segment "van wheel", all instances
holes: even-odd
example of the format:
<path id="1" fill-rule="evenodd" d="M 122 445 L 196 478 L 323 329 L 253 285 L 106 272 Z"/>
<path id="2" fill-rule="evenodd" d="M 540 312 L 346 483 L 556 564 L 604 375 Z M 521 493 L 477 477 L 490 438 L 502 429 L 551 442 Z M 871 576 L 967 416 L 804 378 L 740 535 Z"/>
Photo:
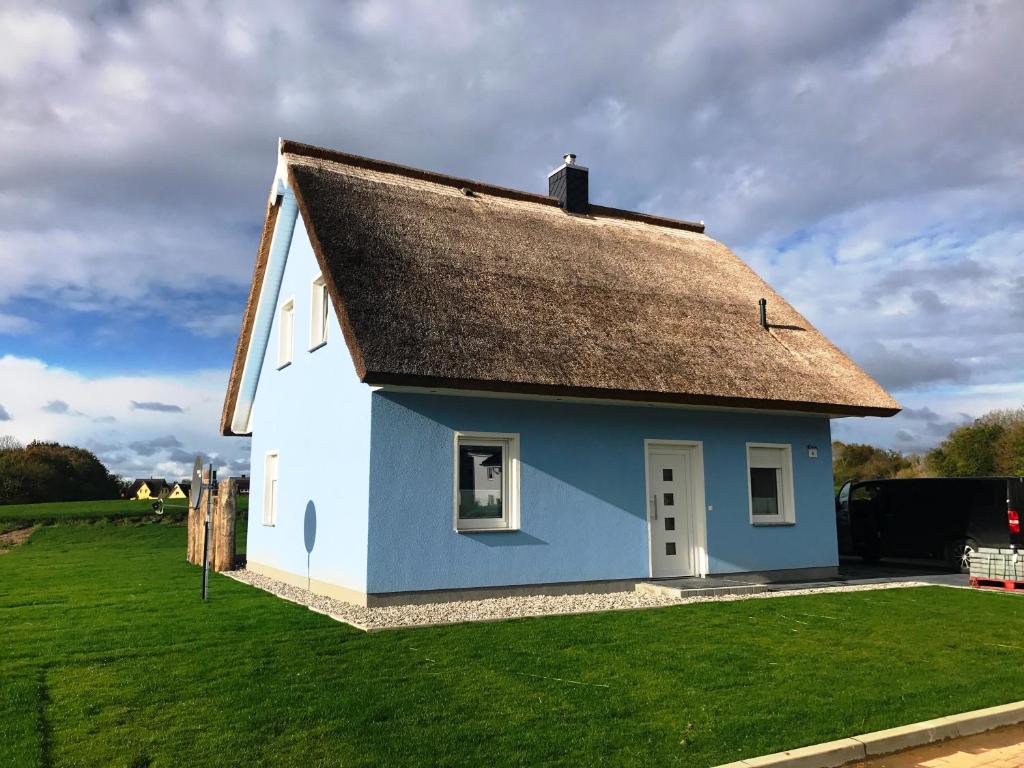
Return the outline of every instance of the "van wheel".
<path id="1" fill-rule="evenodd" d="M 955 542 L 949 546 L 947 558 L 951 568 L 965 574 L 970 572 L 970 567 L 971 557 L 978 551 L 978 545 L 976 541 L 972 539 L 968 539 Z"/>

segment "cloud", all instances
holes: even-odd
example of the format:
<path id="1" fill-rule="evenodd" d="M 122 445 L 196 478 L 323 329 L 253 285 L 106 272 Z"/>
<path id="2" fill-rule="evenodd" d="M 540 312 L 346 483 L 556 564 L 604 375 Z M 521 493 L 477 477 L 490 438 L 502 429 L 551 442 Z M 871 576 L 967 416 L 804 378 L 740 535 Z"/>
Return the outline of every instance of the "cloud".
<path id="1" fill-rule="evenodd" d="M 159 450 L 179 448 L 182 443 L 172 435 L 167 435 L 160 437 L 152 438 L 148 440 L 132 442 L 129 447 L 138 454 L 144 456 L 151 456 Z"/>
<path id="2" fill-rule="evenodd" d="M 911 431 L 906 429 L 900 429 L 896 431 L 895 436 L 898 441 L 906 443 L 912 443 L 918 441 L 918 435 Z"/>
<path id="3" fill-rule="evenodd" d="M 0 422 L 5 421 L 9 421 L 13 418 L 4 407 L 0 404 Z"/>
<path id="4" fill-rule="evenodd" d="M 180 449 L 182 448 L 174 448 L 173 450 L 169 451 L 167 455 L 169 460 L 184 464 L 190 464 L 194 463 L 197 453 Z"/>
<path id="5" fill-rule="evenodd" d="M 7 355 L 0 357 L 0 379 L 4 384 L 4 406 L 20 418 L 11 421 L 7 410 L 0 409 L 0 420 L 8 414 L 7 431 L 24 444 L 39 438 L 88 447 L 115 473 L 127 477 L 159 475 L 165 471 L 170 478 L 188 476 L 196 452 L 218 457 L 222 461 L 248 460 L 250 441 L 220 437 L 218 431 L 220 405 L 227 374 L 226 370 L 192 371 L 186 378 L 176 374 L 113 376 L 87 376 L 35 360 Z M 44 408 L 70 391 L 74 393 L 74 406 L 88 412 L 106 413 L 110 420 L 98 423 L 92 419 L 72 419 Z M 145 397 L 141 402 L 179 403 L 181 412 L 156 412 L 131 408 L 131 397 Z"/>
<path id="6" fill-rule="evenodd" d="M 65 414 L 69 412 L 69 407 L 66 402 L 59 400 L 51 400 L 40 409 L 46 412 L 56 414 Z"/>
<path id="7" fill-rule="evenodd" d="M 942 417 L 927 406 L 919 408 L 904 408 L 899 415 L 901 417 L 905 419 L 918 420 L 928 422 L 935 422 L 941 420 Z"/>
<path id="8" fill-rule="evenodd" d="M 36 323 L 26 318 L 17 315 L 0 312 L 0 334 L 5 334 L 9 335 L 18 334 L 24 334 L 36 329 L 38 327 Z"/>
<path id="9" fill-rule="evenodd" d="M 905 343 L 892 348 L 876 342 L 865 346 L 861 349 L 858 359 L 866 370 L 884 386 L 897 391 L 920 388 L 927 385 L 943 382 L 963 383 L 969 379 L 971 371 L 966 365 L 937 353 L 929 352 L 911 343 Z"/>
<path id="10" fill-rule="evenodd" d="M 931 397 L 926 405 L 951 420 L 953 397 L 974 406 L 999 399 L 970 387 L 1024 382 L 1024 359 L 1005 352 L 1024 347 L 1024 100 L 1008 98 L 1024 65 L 1024 3 L 831 3 L 785 0 L 779 8 L 745 0 L 722 4 L 648 4 L 641 15 L 623 4 L 597 1 L 513 6 L 472 2 L 303 4 L 303 10 L 228 0 L 211 9 L 189 2 L 122 4 L 94 0 L 45 9 L 30 0 L 10 0 L 0 12 L 0 26 L 9 32 L 0 71 L 0 129 L 11 147 L 0 173 L 0 332 L 14 354 L 102 372 L 227 367 L 245 298 L 279 135 L 518 188 L 545 192 L 545 174 L 568 149 L 592 169 L 591 194 L 595 202 L 708 222 L 708 232 L 737 250 L 811 321 L 891 387 Z M 119 402 L 175 404 L 184 410 L 150 412 L 168 421 L 186 411 L 194 419 L 213 406 L 132 391 Z M 134 425 L 147 411 L 78 401 L 75 406 Z M 108 343 L 84 348 L 79 328 L 95 325 Z M 188 353 L 198 337 L 214 353 L 198 365 Z M 189 446 L 213 446 L 174 425 L 174 433 Z M 873 420 L 878 439 L 894 439 L 887 422 Z M 177 350 L 176 360 L 153 362 L 156 350 Z M 166 425 L 149 425 L 140 439 L 166 433 Z M 587 45 L 565 45 L 565 29 Z M 139 327 L 128 344 L 124 326 Z M 97 432 L 114 423 L 91 422 Z"/>
<path id="11" fill-rule="evenodd" d="M 175 404 L 171 404 L 153 401 L 145 401 L 141 402 L 132 400 L 131 405 L 134 410 L 141 410 L 165 413 L 182 413 L 184 409 L 180 406 Z"/>

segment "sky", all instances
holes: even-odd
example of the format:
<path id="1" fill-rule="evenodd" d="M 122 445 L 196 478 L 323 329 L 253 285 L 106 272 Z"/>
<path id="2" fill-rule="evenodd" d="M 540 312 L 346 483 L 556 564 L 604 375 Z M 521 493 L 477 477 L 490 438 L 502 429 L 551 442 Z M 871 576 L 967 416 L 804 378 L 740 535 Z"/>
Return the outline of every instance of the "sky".
<path id="1" fill-rule="evenodd" d="M 546 174 L 570 151 L 589 169 L 592 202 L 705 222 L 708 234 L 726 243 L 905 406 L 897 418 L 834 420 L 833 437 L 907 451 L 926 451 L 956 426 L 991 409 L 1024 405 L 1024 45 L 1024 2 L 777 0 L 770 2 L 441 2 L 67 2 L 3 0 L 0 5 L 0 355 L 0 435 L 68 442 L 92 448 L 118 475 L 185 477 L 197 451 L 234 472 L 248 471 L 248 439 L 218 437 L 218 420 L 275 165 L 278 136 L 526 190 L 546 192 Z"/>

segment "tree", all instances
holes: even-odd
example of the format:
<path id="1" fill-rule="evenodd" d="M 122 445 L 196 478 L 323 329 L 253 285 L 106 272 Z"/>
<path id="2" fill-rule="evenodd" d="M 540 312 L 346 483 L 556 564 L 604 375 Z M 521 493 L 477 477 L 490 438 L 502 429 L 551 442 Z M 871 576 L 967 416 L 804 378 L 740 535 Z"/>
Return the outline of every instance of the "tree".
<path id="1" fill-rule="evenodd" d="M 971 424 L 956 429 L 936 448 L 929 452 L 926 459 L 927 466 L 939 476 L 956 477 L 989 476 L 997 473 L 996 466 L 995 445 L 1006 430 L 1000 418 L 981 417 Z"/>
<path id="2" fill-rule="evenodd" d="M 0 436 L 0 452 L 8 450 L 23 448 L 22 444 L 14 437 L 10 435 Z"/>
<path id="3" fill-rule="evenodd" d="M 864 444 L 846 444 L 837 441 L 833 443 L 833 465 L 834 479 L 837 489 L 849 480 L 859 481 L 868 479 L 889 478 L 900 476 L 916 476 L 908 473 L 915 471 L 915 464 L 897 451 L 887 450 Z"/>
<path id="4" fill-rule="evenodd" d="M 1003 433 L 997 440 L 994 447 L 995 461 L 995 467 L 998 474 L 1024 476 L 1024 418 L 1007 427 Z"/>
<path id="5" fill-rule="evenodd" d="M 117 498 L 121 487 L 118 478 L 112 475 L 93 453 L 84 449 L 51 442 L 33 442 L 24 448 L 19 446 L 0 448 L 0 504 L 103 499 Z"/>

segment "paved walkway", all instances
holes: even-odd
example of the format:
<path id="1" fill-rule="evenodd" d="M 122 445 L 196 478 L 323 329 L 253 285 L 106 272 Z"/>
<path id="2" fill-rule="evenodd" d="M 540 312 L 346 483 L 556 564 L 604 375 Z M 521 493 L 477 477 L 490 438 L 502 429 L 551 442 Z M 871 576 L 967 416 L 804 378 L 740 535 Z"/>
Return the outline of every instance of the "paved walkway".
<path id="1" fill-rule="evenodd" d="M 973 736 L 939 743 L 863 762 L 853 764 L 848 768 L 1024 768 L 1024 723 Z"/>

